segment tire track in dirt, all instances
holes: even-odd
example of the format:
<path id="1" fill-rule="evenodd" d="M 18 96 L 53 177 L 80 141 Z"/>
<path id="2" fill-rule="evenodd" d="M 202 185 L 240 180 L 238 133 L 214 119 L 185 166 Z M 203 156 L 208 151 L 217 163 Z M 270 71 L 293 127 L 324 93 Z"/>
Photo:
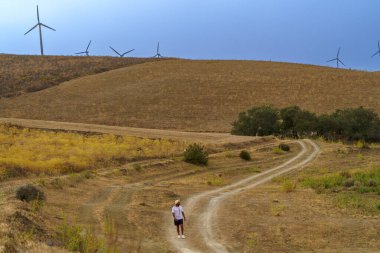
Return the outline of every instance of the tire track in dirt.
<path id="1" fill-rule="evenodd" d="M 192 197 L 185 202 L 185 209 L 191 221 L 190 232 L 194 236 L 194 240 L 189 239 L 181 240 L 176 238 L 174 229 L 171 226 L 166 228 L 167 234 L 167 239 L 178 252 L 185 253 L 192 253 L 205 252 L 205 248 L 209 252 L 226 253 L 230 252 L 227 247 L 217 240 L 212 233 L 212 225 L 215 224 L 216 214 L 221 202 L 227 198 L 235 195 L 242 191 L 250 189 L 267 182 L 276 177 L 294 170 L 303 168 L 308 163 L 315 159 L 320 152 L 319 148 L 313 141 L 307 140 L 298 141 L 302 149 L 297 155 L 280 165 L 242 180 L 234 184 L 210 191 L 201 193 Z M 202 208 L 202 203 L 205 208 Z M 194 218 L 195 222 L 191 220 Z"/>

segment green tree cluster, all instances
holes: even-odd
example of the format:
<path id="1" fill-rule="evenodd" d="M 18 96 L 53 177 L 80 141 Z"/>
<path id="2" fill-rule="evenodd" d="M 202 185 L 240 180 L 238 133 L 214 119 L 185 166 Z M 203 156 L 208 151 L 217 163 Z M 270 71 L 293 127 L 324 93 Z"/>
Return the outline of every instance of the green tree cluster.
<path id="1" fill-rule="evenodd" d="M 279 109 L 269 106 L 262 106 L 258 107 L 254 107 L 245 112 L 240 113 L 238 118 L 233 124 L 232 134 L 241 135 L 257 136 L 278 135 L 296 138 L 315 136 L 320 136 L 326 139 L 333 140 L 342 140 L 353 141 L 357 140 L 370 141 L 380 141 L 380 120 L 378 114 L 372 110 L 361 107 L 350 109 L 337 110 L 330 114 L 317 115 L 314 113 L 304 110 L 297 106 L 293 106 Z"/>

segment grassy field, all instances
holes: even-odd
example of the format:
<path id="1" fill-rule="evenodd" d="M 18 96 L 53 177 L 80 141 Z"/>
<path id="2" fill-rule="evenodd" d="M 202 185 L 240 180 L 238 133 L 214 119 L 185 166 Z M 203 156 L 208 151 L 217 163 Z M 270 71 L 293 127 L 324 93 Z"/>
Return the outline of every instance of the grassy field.
<path id="1" fill-rule="evenodd" d="M 0 125 L 0 181 L 15 176 L 24 176 L 30 174 L 40 174 L 57 175 L 63 173 L 68 173 L 79 172 L 88 169 L 92 169 L 114 165 L 120 165 L 131 161 L 152 158 L 158 158 L 169 157 L 182 152 L 184 148 L 184 144 L 163 139 L 159 140 L 155 140 L 124 136 L 106 135 L 85 135 L 77 133 L 55 132 L 51 131 L 33 130 L 25 128 L 23 129 L 6 125 Z"/>
<path id="2" fill-rule="evenodd" d="M 48 88 L 66 81 L 84 76 L 103 72 L 123 67 L 155 60 L 154 59 L 132 58 L 97 57 L 78 57 L 56 56 L 31 56 L 9 55 L 0 55 L 0 97 L 10 97 L 18 95 L 22 93 L 34 92 L 40 90 Z"/>
<path id="3" fill-rule="evenodd" d="M 269 104 L 280 107 L 298 105 L 305 109 L 318 113 L 330 112 L 340 108 L 363 106 L 380 111 L 380 73 L 365 72 L 297 64 L 249 61 L 209 61 L 167 60 L 142 64 L 77 79 L 42 91 L 0 100 L 0 114 L 4 117 L 14 117 L 104 124 L 151 128 L 215 131 L 230 131 L 232 122 L 237 118 L 238 113 L 254 106 Z"/>
<path id="4" fill-rule="evenodd" d="M 232 234 L 226 234 L 222 237 L 225 241 L 229 241 L 233 252 L 338 252 L 346 253 L 355 252 L 378 252 L 380 245 L 379 235 L 380 199 L 380 149 L 377 144 L 368 149 L 363 149 L 353 146 L 334 143 L 318 142 L 322 150 L 321 155 L 311 164 L 299 171 L 275 179 L 271 182 L 257 189 L 253 189 L 239 195 L 221 208 L 222 216 L 219 223 L 229 218 L 222 230 L 233 230 Z M 241 223 L 241 216 L 250 216 L 244 223 Z"/>

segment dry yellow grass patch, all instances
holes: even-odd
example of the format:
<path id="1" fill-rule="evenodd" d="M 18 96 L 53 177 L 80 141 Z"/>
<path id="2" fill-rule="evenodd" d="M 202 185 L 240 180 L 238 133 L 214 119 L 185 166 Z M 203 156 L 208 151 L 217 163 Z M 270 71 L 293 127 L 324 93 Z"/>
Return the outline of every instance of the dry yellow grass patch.
<path id="1" fill-rule="evenodd" d="M 0 178 L 4 179 L 8 177 L 33 173 L 37 173 L 56 174 L 70 172 L 76 172 L 101 166 L 107 166 L 115 164 L 122 164 L 128 161 L 145 158 L 168 157 L 180 153 L 183 149 L 183 144 L 163 139 L 159 140 L 155 140 L 124 136 L 117 136 L 108 134 L 98 135 L 86 135 L 75 133 L 56 132 L 48 131 L 25 129 L 4 125 L 0 125 Z"/>

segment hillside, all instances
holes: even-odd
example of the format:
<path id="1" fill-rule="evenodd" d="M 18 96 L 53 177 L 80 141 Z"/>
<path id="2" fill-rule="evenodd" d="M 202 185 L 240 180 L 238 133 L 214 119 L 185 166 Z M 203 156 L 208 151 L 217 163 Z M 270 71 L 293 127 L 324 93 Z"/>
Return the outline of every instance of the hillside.
<path id="1" fill-rule="evenodd" d="M 80 78 L 37 92 L 22 95 L 17 97 L 0 99 L 0 117 L 10 117 L 117 125 L 136 127 L 208 131 L 230 131 L 232 123 L 239 113 L 254 105 L 269 104 L 280 107 L 296 105 L 317 113 L 329 112 L 339 108 L 365 106 L 380 112 L 380 74 L 305 65 L 268 62 L 244 61 L 208 61 L 169 60 L 165 61 L 146 63 Z"/>
<path id="2" fill-rule="evenodd" d="M 31 56 L 9 55 L 0 55 L 0 97 L 10 97 L 18 95 L 22 93 L 33 92 L 47 88 L 69 80 L 84 76 L 103 72 L 119 68 L 155 60 L 151 58 L 144 59 L 142 58 L 125 58 L 103 57 L 78 57 L 56 56 Z"/>

